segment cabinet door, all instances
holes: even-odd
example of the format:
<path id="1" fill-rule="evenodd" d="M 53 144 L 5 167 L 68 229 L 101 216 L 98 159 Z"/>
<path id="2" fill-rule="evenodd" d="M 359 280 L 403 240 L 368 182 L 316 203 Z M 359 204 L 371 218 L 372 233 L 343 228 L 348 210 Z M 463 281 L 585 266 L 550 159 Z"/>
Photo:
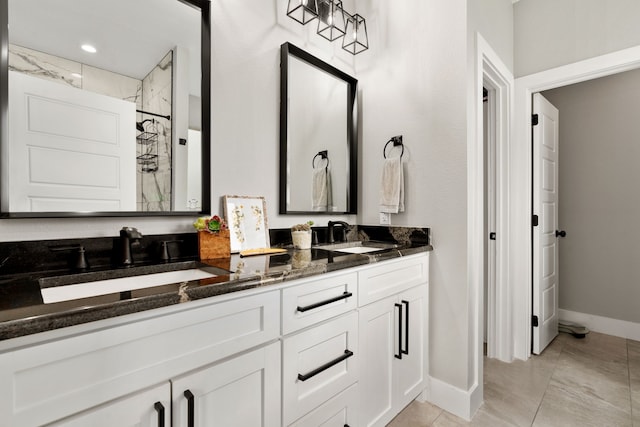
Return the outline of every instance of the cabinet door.
<path id="1" fill-rule="evenodd" d="M 280 369 L 280 343 L 276 342 L 266 346 L 238 356 L 226 361 L 178 378 L 173 381 L 173 427 L 219 426 L 232 427 L 271 427 L 281 425 L 280 408 L 281 404 Z"/>
<path id="2" fill-rule="evenodd" d="M 397 318 L 399 313 L 395 305 L 397 297 L 393 296 L 368 305 L 359 310 L 359 331 L 360 339 L 359 350 L 361 354 L 361 367 L 359 384 L 360 390 L 360 426 L 385 426 L 393 417 L 393 392 L 393 376 L 394 354 L 398 354 L 399 348 L 396 331 Z"/>
<path id="3" fill-rule="evenodd" d="M 402 319 L 396 319 L 402 321 L 402 337 L 401 341 L 402 349 L 402 358 L 394 360 L 395 364 L 394 379 L 396 385 L 397 411 L 401 410 L 421 393 L 426 384 L 427 336 L 427 320 L 428 292 L 427 284 L 411 289 L 400 294 L 397 302 L 402 306 Z"/>
<path id="4" fill-rule="evenodd" d="M 171 390 L 169 382 L 160 385 L 99 406 L 50 425 L 52 427 L 115 427 L 162 427 L 170 425 L 171 407 Z"/>

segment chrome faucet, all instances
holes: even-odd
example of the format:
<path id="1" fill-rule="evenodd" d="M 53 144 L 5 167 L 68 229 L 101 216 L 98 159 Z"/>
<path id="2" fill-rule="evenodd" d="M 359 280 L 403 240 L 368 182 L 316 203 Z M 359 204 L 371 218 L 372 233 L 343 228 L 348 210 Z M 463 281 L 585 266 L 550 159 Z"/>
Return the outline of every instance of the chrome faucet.
<path id="1" fill-rule="evenodd" d="M 135 228 L 131 227 L 123 227 L 120 231 L 120 255 L 119 264 L 123 266 L 131 266 L 133 263 L 133 259 L 131 251 L 131 246 L 139 243 L 140 239 L 142 238 L 142 234 Z"/>
<path id="2" fill-rule="evenodd" d="M 328 243 L 335 243 L 334 232 L 334 226 L 339 224 L 342 228 L 343 232 L 343 240 L 346 240 L 346 231 L 350 229 L 351 227 L 349 224 L 343 221 L 328 221 Z"/>

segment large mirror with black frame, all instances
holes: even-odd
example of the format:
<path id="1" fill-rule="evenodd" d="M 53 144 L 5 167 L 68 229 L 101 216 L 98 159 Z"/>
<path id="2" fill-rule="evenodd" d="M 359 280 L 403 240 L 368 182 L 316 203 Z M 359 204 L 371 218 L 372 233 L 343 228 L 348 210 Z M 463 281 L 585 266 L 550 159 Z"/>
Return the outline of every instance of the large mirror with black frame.
<path id="1" fill-rule="evenodd" d="M 281 47 L 280 157 L 280 214 L 357 214 L 357 158 L 356 109 L 357 80 L 338 69 L 290 43 L 284 43 Z"/>
<path id="2" fill-rule="evenodd" d="M 0 173 L 1 217 L 130 216 L 160 216 L 195 215 L 210 211 L 210 178 L 209 161 L 210 145 L 210 0 L 0 0 Z"/>

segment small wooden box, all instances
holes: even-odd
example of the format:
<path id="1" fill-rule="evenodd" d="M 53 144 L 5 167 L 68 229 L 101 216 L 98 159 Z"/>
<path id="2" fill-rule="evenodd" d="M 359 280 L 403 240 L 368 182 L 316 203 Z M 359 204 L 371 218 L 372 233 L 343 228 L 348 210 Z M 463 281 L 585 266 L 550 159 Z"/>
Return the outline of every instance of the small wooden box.
<path id="1" fill-rule="evenodd" d="M 230 234 L 229 230 L 222 230 L 216 233 L 212 233 L 205 231 L 199 231 L 198 233 L 199 255 L 201 260 L 221 258 L 230 258 Z"/>

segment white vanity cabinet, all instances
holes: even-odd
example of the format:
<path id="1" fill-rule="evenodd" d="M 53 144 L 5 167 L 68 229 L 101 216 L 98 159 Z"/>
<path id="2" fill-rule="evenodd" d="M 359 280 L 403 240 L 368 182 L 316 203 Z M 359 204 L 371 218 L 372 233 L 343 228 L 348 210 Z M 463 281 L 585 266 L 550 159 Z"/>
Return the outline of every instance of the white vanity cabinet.
<path id="1" fill-rule="evenodd" d="M 113 427 L 195 427 L 215 425 L 246 427 L 383 426 L 427 387 L 427 359 L 428 253 L 422 253 L 240 292 L 180 304 L 0 342 L 0 426 Z"/>
<path id="2" fill-rule="evenodd" d="M 360 426 L 384 426 L 409 403 L 423 391 L 427 383 L 427 345 L 428 271 L 427 256 L 421 256 L 391 261 L 359 272 L 359 290 L 360 300 L 366 303 L 359 310 L 359 349 L 361 354 L 359 383 L 360 395 Z"/>
<path id="3" fill-rule="evenodd" d="M 149 388 L 162 384 L 169 388 L 170 381 L 182 381 L 182 375 L 201 368 L 203 373 L 227 371 L 239 378 L 242 371 L 233 368 L 242 365 L 251 365 L 253 376 L 258 370 L 264 378 L 272 378 L 277 384 L 280 376 L 279 365 L 272 360 L 279 359 L 279 350 L 274 353 L 273 347 L 258 348 L 272 342 L 278 347 L 277 339 L 280 335 L 280 291 L 274 290 L 255 294 L 225 296 L 219 299 L 202 300 L 93 323 L 40 334 L 42 341 L 29 343 L 0 353 L 0 411 L 3 426 L 33 427 L 70 420 L 75 416 L 93 418 L 92 412 L 103 417 L 115 417 L 122 406 L 127 407 Z M 155 401 L 176 401 L 176 395 L 169 399 L 145 401 L 137 411 L 144 414 L 155 410 Z M 279 392 L 263 398 L 279 408 Z M 184 389 L 201 390 L 197 384 L 184 383 Z M 166 415 L 181 410 L 166 404 Z M 257 348 L 253 360 L 242 353 Z M 243 398 L 238 391 L 235 396 L 240 403 Z M 242 362 L 233 362 L 235 357 L 241 358 Z M 110 425 L 127 425 L 125 421 Z M 265 394 L 272 389 L 261 389 Z"/>

